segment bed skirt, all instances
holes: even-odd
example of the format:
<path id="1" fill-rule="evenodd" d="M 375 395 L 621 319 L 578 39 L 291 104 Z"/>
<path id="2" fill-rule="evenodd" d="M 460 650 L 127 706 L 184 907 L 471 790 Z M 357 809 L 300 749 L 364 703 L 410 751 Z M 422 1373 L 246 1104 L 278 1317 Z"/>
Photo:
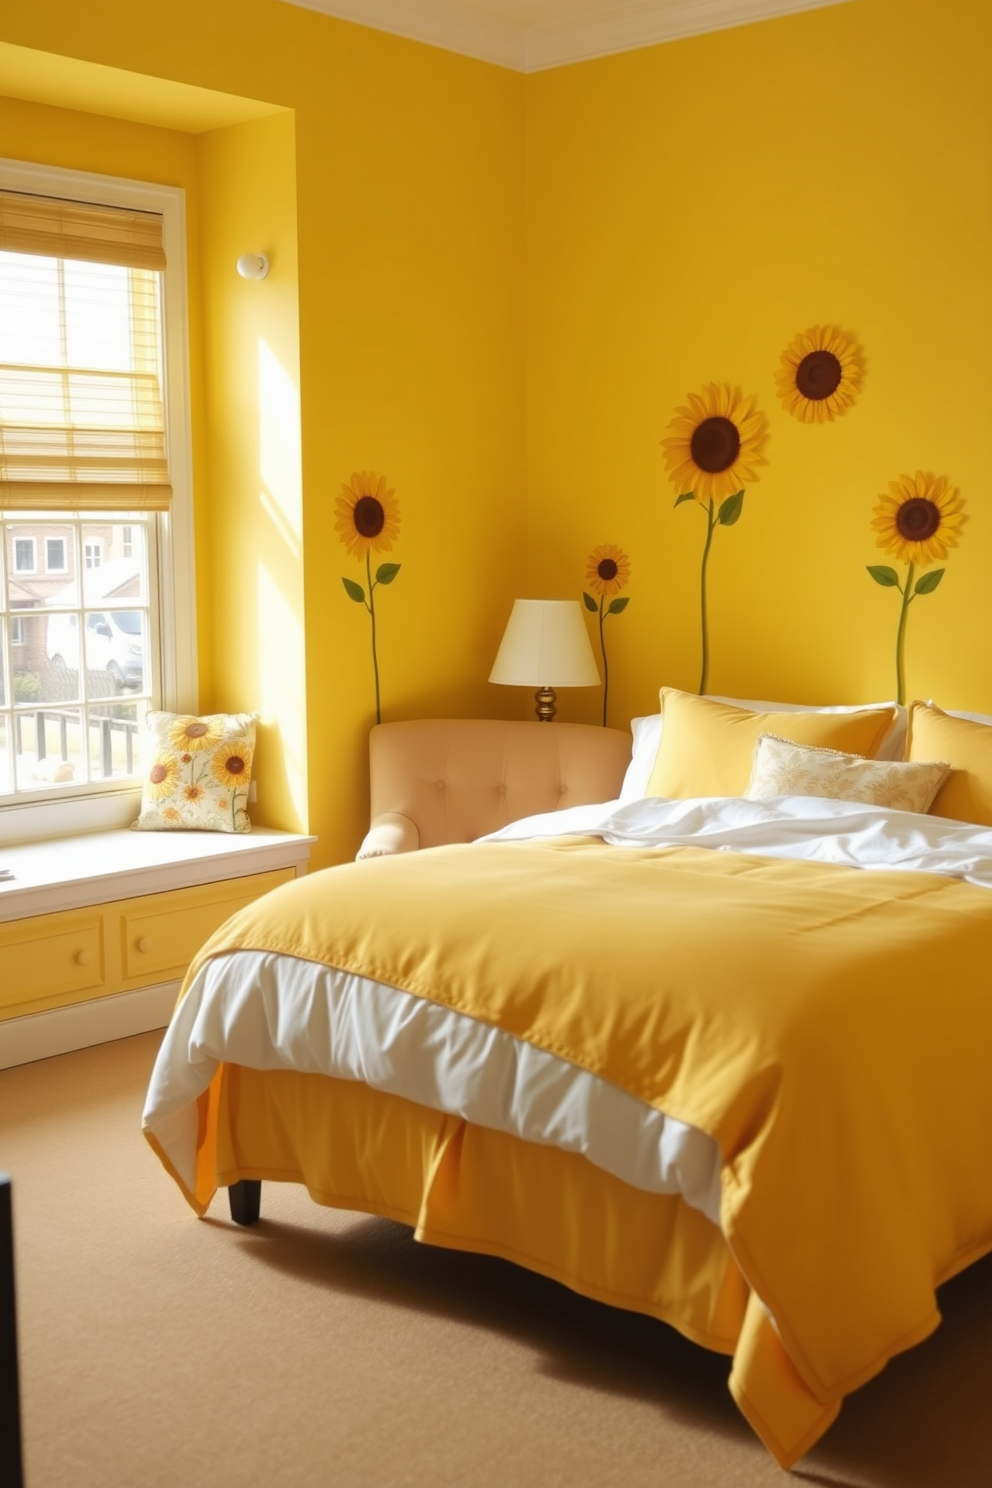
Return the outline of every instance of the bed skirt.
<path id="1" fill-rule="evenodd" d="M 190 1195 L 152 1136 L 150 1140 L 198 1213 L 203 1214 L 217 1189 L 247 1179 L 300 1183 L 319 1204 L 371 1213 L 410 1225 L 418 1241 L 510 1260 L 598 1301 L 652 1316 L 676 1328 L 693 1342 L 734 1358 L 728 1385 L 739 1407 L 780 1463 L 787 1467 L 802 1456 L 837 1416 L 839 1404 L 818 1402 L 795 1370 L 761 1304 L 746 1283 L 719 1228 L 676 1195 L 652 1194 L 632 1187 L 577 1155 L 468 1123 L 357 1082 L 284 1070 L 260 1071 L 224 1063 L 200 1102 L 196 1192 Z"/>

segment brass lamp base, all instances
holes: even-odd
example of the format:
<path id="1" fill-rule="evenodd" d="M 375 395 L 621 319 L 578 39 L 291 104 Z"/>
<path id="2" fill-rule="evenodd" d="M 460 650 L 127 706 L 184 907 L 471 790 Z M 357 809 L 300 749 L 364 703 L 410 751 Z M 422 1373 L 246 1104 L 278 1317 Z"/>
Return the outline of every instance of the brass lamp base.
<path id="1" fill-rule="evenodd" d="M 556 693 L 554 688 L 548 687 L 543 687 L 535 692 L 536 706 L 535 710 L 538 721 L 543 722 L 553 722 L 556 712 Z"/>

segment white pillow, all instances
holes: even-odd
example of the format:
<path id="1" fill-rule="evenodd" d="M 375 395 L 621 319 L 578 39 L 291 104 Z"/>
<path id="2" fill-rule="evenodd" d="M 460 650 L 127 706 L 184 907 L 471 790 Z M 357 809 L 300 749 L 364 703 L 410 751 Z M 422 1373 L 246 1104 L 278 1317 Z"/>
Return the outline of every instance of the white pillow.
<path id="1" fill-rule="evenodd" d="M 988 726 L 992 726 L 992 715 L 988 715 L 977 713 L 957 711 L 946 709 L 941 710 L 950 716 Z M 927 705 L 931 707 L 940 707 L 930 698 Z"/>
<path id="2" fill-rule="evenodd" d="M 754 712 L 809 712 L 830 714 L 851 713 L 888 706 L 896 710 L 896 719 L 877 751 L 876 758 L 880 760 L 902 760 L 904 751 L 907 722 L 907 709 L 890 701 L 881 703 L 819 707 L 801 704 L 739 699 L 707 694 L 714 700 Z M 662 715 L 658 713 L 632 719 L 631 726 L 633 738 L 632 757 L 622 784 L 619 799 L 621 803 L 642 799 L 645 795 L 660 743 L 662 730 Z M 983 721 L 976 715 L 957 715 L 970 717 L 974 721 Z"/>

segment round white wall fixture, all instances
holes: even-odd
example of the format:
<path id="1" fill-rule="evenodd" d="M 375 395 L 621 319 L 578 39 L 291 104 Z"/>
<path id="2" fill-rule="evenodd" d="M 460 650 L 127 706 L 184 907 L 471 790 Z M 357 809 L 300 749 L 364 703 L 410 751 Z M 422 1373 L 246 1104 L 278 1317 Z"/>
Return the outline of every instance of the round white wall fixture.
<path id="1" fill-rule="evenodd" d="M 243 278 L 251 280 L 260 280 L 267 276 L 269 268 L 269 260 L 266 254 L 244 253 L 237 259 L 237 272 Z"/>

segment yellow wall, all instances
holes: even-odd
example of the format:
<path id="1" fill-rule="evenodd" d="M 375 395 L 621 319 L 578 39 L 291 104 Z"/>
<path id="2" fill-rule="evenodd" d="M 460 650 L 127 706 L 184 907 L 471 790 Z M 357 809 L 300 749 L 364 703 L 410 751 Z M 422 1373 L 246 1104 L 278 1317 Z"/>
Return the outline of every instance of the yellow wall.
<path id="1" fill-rule="evenodd" d="M 6 104 L 3 153 L 189 184 L 202 705 L 264 709 L 258 819 L 319 832 L 318 864 L 350 856 L 366 822 L 365 747 L 374 707 L 367 616 L 345 596 L 340 576 L 363 578 L 334 535 L 334 496 L 354 469 L 385 473 L 401 504 L 400 577 L 378 596 L 384 717 L 430 714 L 525 716 L 527 700 L 484 681 L 515 595 L 580 595 L 589 548 L 616 541 L 632 556 L 631 607 L 610 623 L 613 723 L 653 709 L 659 682 L 694 687 L 698 677 L 697 583 L 703 524 L 695 507 L 675 510 L 659 447 L 674 407 L 706 380 L 730 381 L 757 395 L 770 420 L 769 465 L 747 495 L 740 524 L 717 533 L 711 569 L 712 691 L 830 701 L 892 694 L 896 596 L 871 584 L 864 566 L 881 559 L 868 526 L 877 494 L 903 470 L 935 469 L 960 485 L 971 517 L 941 589 L 913 607 L 907 654 L 910 692 L 992 711 L 992 667 L 982 589 L 992 547 L 981 443 L 992 380 L 980 333 L 989 320 L 989 66 L 992 12 L 984 0 L 864 0 L 526 77 L 270 0 L 179 0 L 164 13 L 120 0 L 9 0 L 0 15 L 0 44 L 61 51 L 54 86 L 86 109 L 66 58 L 183 84 L 183 107 L 160 81 L 147 90 L 157 120 L 176 110 L 176 130 L 66 114 Z M 864 345 L 869 371 L 855 410 L 825 427 L 800 425 L 779 407 L 772 379 L 783 347 L 814 322 L 839 322 Z M 232 253 L 271 247 L 270 280 L 248 285 L 234 278 Z M 563 693 L 562 717 L 597 718 L 595 692 Z M 112 108 L 138 110 L 133 78 Z M 233 95 L 216 108 L 191 88 Z"/>
<path id="2" fill-rule="evenodd" d="M 201 707 L 206 711 L 258 710 L 261 714 L 254 770 L 260 789 L 252 820 L 290 830 L 305 830 L 308 823 L 303 530 L 300 415 L 299 326 L 294 119 L 290 112 L 203 133 L 197 137 L 198 181 L 201 201 L 199 247 L 203 283 L 206 479 L 197 496 L 205 527 L 198 568 L 201 627 Z M 271 265 L 264 281 L 244 281 L 233 267 L 243 252 L 265 252 Z"/>
<path id="3" fill-rule="evenodd" d="M 992 711 L 992 667 L 987 576 L 992 569 L 992 516 L 985 445 L 992 379 L 985 343 L 992 305 L 989 124 L 992 5 L 934 0 L 858 1 L 541 74 L 528 80 L 529 575 L 532 589 L 578 595 L 587 552 L 598 542 L 616 542 L 631 555 L 630 607 L 609 623 L 612 722 L 654 709 L 660 682 L 695 689 L 699 676 L 698 580 L 705 521 L 695 504 L 674 509 L 660 445 L 675 406 L 708 381 L 728 381 L 756 394 L 769 417 L 768 467 L 747 494 L 740 523 L 716 533 L 711 561 L 711 692 L 826 702 L 892 696 L 898 595 L 871 582 L 865 565 L 886 562 L 869 527 L 877 495 L 903 471 L 930 470 L 950 476 L 966 498 L 969 520 L 940 589 L 911 607 L 906 651 L 908 695 L 934 696 L 946 706 Z M 832 321 L 854 333 L 866 351 L 867 375 L 857 406 L 833 424 L 807 426 L 783 412 L 773 381 L 780 353 L 798 331 Z M 596 718 L 596 696 L 575 693 L 568 716 Z"/>

